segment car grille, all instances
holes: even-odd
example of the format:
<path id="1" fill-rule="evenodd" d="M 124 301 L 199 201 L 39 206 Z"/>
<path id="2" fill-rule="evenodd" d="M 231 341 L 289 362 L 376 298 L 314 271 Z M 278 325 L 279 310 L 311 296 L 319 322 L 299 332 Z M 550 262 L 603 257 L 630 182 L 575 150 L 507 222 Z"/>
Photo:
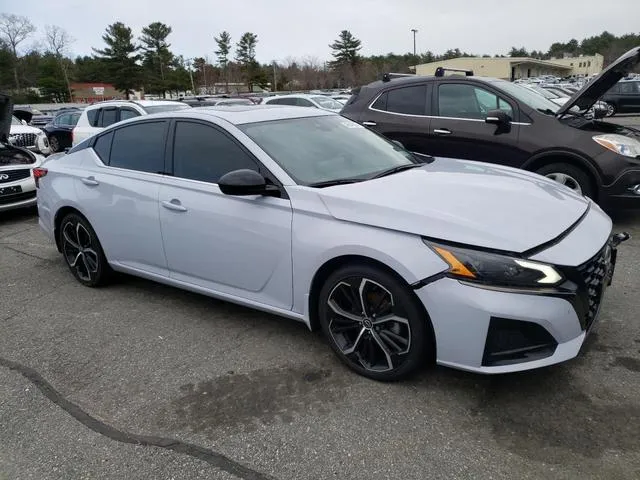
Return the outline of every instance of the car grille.
<path id="1" fill-rule="evenodd" d="M 33 147 L 36 143 L 36 139 L 37 135 L 33 133 L 26 133 L 24 134 L 18 134 L 10 135 L 9 141 L 13 145 L 20 147 Z"/>
<path id="2" fill-rule="evenodd" d="M 29 200 L 35 198 L 37 194 L 35 190 L 30 192 L 24 192 L 15 194 L 7 195 L 0 196 L 0 205 L 4 205 L 24 201 Z"/>
<path id="3" fill-rule="evenodd" d="M 588 303 L 588 307 L 585 318 L 585 328 L 588 330 L 595 319 L 599 309 L 605 284 L 609 280 L 607 278 L 611 261 L 612 249 L 609 241 L 597 255 L 590 260 L 578 267 L 578 270 L 582 276 L 586 289 Z"/>
<path id="4" fill-rule="evenodd" d="M 23 168 L 25 169 L 10 170 L 6 171 L 0 171 L 0 183 L 7 183 L 12 182 L 30 177 L 30 169 Z"/>

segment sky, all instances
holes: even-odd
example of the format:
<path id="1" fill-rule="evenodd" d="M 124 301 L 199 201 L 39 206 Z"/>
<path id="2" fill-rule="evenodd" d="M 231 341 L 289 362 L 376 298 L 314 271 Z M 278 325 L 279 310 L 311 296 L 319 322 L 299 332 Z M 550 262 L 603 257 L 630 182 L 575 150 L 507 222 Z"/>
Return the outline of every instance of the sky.
<path id="1" fill-rule="evenodd" d="M 258 34 L 257 60 L 263 63 L 281 62 L 288 57 L 313 58 L 320 62 L 332 59 L 329 46 L 343 29 L 350 30 L 362 43 L 361 55 L 413 52 L 413 35 L 410 29 L 417 29 L 416 40 L 417 52 L 442 53 L 451 47 L 477 54 L 506 54 L 512 46 L 523 46 L 530 50 L 547 50 L 551 43 L 596 35 L 605 30 L 617 35 L 640 32 L 640 0 L 616 0 L 608 2 L 601 0 L 429 0 L 324 0 L 320 2 L 280 0 L 105 0 L 98 2 L 86 0 L 21 0 L 4 4 L 2 12 L 27 16 L 39 30 L 23 47 L 35 44 L 44 33 L 44 25 L 51 24 L 65 28 L 76 41 L 70 46 L 74 55 L 92 54 L 91 47 L 103 48 L 102 34 L 108 24 L 120 21 L 132 28 L 137 37 L 143 27 L 154 21 L 164 22 L 174 28 L 169 40 L 174 54 L 183 54 L 186 58 L 207 57 L 213 62 L 216 48 L 214 37 L 224 30 L 230 31 L 234 44 L 246 30 Z"/>

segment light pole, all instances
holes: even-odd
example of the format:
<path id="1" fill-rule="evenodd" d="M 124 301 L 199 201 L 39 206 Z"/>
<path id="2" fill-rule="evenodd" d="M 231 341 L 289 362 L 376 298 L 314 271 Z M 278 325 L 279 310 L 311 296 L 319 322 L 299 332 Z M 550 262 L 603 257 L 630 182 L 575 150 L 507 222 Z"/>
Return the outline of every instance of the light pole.
<path id="1" fill-rule="evenodd" d="M 192 90 L 192 95 L 197 95 L 196 91 L 195 93 L 195 88 L 192 71 L 191 67 L 192 65 L 192 59 L 187 59 L 185 63 L 186 63 L 189 72 Z"/>
<path id="2" fill-rule="evenodd" d="M 411 31 L 413 34 L 413 54 L 415 58 L 416 56 L 416 34 L 418 31 L 418 30 L 414 28 L 415 29 L 411 29 Z"/>
<path id="3" fill-rule="evenodd" d="M 277 87 L 276 68 L 276 62 L 274 59 L 273 64 L 273 85 L 272 92 L 276 93 L 275 92 L 277 91 Z"/>

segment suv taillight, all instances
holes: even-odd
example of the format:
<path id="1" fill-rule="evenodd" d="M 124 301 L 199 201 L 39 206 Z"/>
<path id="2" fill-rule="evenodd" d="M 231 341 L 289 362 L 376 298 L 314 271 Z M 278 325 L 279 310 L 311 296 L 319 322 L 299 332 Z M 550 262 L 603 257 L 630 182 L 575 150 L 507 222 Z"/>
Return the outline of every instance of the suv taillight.
<path id="1" fill-rule="evenodd" d="M 39 188 L 39 179 L 47 175 L 48 171 L 46 168 L 37 167 L 33 169 L 33 174 L 36 187 L 37 188 Z"/>

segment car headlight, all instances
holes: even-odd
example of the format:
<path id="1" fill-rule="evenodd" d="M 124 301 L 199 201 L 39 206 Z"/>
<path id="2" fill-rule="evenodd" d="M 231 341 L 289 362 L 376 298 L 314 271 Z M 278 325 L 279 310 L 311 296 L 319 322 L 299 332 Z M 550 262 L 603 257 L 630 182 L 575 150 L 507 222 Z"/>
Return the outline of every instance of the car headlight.
<path id="1" fill-rule="evenodd" d="M 640 141 L 633 138 L 622 135 L 614 134 L 605 134 L 603 135 L 598 135 L 593 137 L 593 140 L 605 148 L 621 155 L 633 158 L 637 158 L 640 157 Z"/>
<path id="2" fill-rule="evenodd" d="M 426 244 L 436 252 L 449 266 L 448 275 L 463 280 L 498 286 L 527 287 L 549 287 L 557 285 L 563 281 L 562 275 L 551 265 L 499 254 L 442 245 L 429 242 L 425 240 Z"/>

